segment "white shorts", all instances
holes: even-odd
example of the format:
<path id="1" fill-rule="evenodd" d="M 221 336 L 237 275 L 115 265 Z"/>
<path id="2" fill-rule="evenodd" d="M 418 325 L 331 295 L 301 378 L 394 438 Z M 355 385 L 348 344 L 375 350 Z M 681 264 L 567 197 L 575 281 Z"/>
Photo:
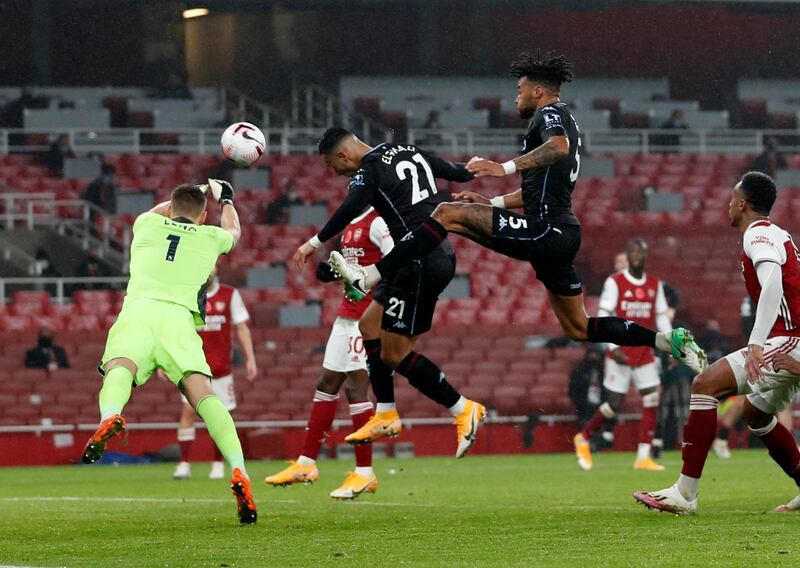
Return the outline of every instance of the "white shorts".
<path id="1" fill-rule="evenodd" d="M 764 369 L 764 378 L 756 384 L 750 384 L 747 379 L 745 368 L 745 362 L 747 349 L 741 349 L 725 357 L 732 369 L 736 379 L 738 394 L 747 394 L 747 399 L 758 409 L 768 414 L 774 414 L 787 407 L 800 388 L 800 376 L 792 375 L 785 371 L 776 372 Z M 767 340 L 764 347 L 765 360 L 769 366 L 771 355 L 778 352 L 783 352 L 796 359 L 800 359 L 800 338 L 794 337 L 776 337 Z"/>
<path id="2" fill-rule="evenodd" d="M 360 370 L 366 370 L 366 353 L 357 320 L 338 316 L 333 324 L 330 336 L 327 342 L 322 367 L 328 370 L 345 373 Z"/>
<path id="3" fill-rule="evenodd" d="M 620 394 L 627 394 L 632 378 L 636 387 L 639 391 L 660 385 L 660 376 L 658 371 L 658 367 L 655 361 L 638 367 L 633 367 L 626 365 L 622 365 L 610 358 L 606 358 L 603 386 L 609 391 Z"/>
<path id="4" fill-rule="evenodd" d="M 218 378 L 210 379 L 211 386 L 214 393 L 221 401 L 227 410 L 231 411 L 235 409 L 237 405 L 233 381 L 233 374 Z M 184 404 L 189 404 L 188 400 L 182 395 L 181 396 Z"/>

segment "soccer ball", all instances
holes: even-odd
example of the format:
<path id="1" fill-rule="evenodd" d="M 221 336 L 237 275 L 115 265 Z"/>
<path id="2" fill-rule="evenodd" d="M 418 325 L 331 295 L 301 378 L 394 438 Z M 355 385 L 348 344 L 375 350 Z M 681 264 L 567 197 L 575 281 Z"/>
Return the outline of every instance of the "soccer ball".
<path id="1" fill-rule="evenodd" d="M 265 139 L 264 135 L 259 128 L 250 123 L 244 122 L 238 122 L 229 126 L 224 132 L 221 138 L 221 150 L 226 159 L 240 167 L 247 167 L 251 165 L 261 157 L 265 149 Z"/>

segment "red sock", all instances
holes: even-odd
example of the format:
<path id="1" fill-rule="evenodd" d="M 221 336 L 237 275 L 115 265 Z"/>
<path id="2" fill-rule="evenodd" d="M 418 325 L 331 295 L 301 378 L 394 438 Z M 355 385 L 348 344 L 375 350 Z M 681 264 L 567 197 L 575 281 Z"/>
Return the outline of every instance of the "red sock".
<path id="1" fill-rule="evenodd" d="M 690 400 L 690 412 L 689 417 L 684 427 L 684 436 L 682 453 L 683 461 L 682 474 L 694 478 L 700 478 L 708 454 L 716 434 L 717 424 L 717 409 L 719 401 L 712 396 L 699 394 L 692 394 Z"/>
<path id="2" fill-rule="evenodd" d="M 615 413 L 608 403 L 603 403 L 598 409 L 587 423 L 581 433 L 586 440 L 590 440 L 593 434 L 599 431 L 606 419 L 610 419 L 614 417 Z"/>
<path id="3" fill-rule="evenodd" d="M 790 431 L 773 417 L 773 423 L 762 429 L 751 429 L 762 441 L 767 448 L 771 457 L 783 470 L 787 475 L 800 485 L 800 451 Z M 764 431 L 767 433 L 760 433 Z"/>
<path id="4" fill-rule="evenodd" d="M 180 461 L 185 462 L 189 462 L 190 455 L 192 446 L 195 439 L 195 429 L 192 427 L 188 428 L 179 428 L 178 430 L 177 437 L 179 448 Z"/>
<path id="5" fill-rule="evenodd" d="M 339 396 L 338 394 L 332 395 L 317 390 L 314 395 L 311 414 L 306 428 L 302 453 L 303 456 L 316 460 L 318 456 L 321 445 L 331 426 L 335 416 Z"/>
<path id="6" fill-rule="evenodd" d="M 355 431 L 362 427 L 374 415 L 374 411 L 372 402 L 350 403 L 350 410 L 353 427 Z M 361 444 L 355 445 L 354 449 L 356 462 L 356 467 L 368 467 L 372 466 L 372 459 L 373 447 L 371 443 L 369 444 Z"/>
<path id="7" fill-rule="evenodd" d="M 658 411 L 658 407 L 644 407 L 640 424 L 639 443 L 651 444 L 654 436 L 654 432 L 657 420 Z"/>

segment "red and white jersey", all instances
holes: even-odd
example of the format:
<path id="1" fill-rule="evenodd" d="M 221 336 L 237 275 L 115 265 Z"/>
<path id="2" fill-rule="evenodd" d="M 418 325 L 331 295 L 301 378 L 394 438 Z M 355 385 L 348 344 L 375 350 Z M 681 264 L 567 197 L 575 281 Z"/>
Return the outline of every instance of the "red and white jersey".
<path id="1" fill-rule="evenodd" d="M 238 291 L 232 286 L 221 284 L 207 292 L 205 325 L 197 330 L 203 341 L 204 352 L 214 378 L 224 377 L 233 373 L 232 354 L 232 338 L 233 326 L 249 321 L 249 314 Z"/>
<path id="2" fill-rule="evenodd" d="M 800 321 L 800 255 L 789 233 L 771 222 L 765 220 L 753 223 L 748 227 L 743 236 L 742 269 L 747 291 L 753 302 L 757 305 L 761 292 L 761 287 L 754 267 L 761 262 L 775 262 L 781 266 L 783 293 L 777 318 L 768 337 L 787 336 L 800 336 L 798 325 Z"/>
<path id="3" fill-rule="evenodd" d="M 375 264 L 393 248 L 393 241 L 385 222 L 371 206 L 366 212 L 352 221 L 343 232 L 341 239 L 341 254 L 347 261 L 364 266 Z M 359 319 L 371 301 L 371 294 L 357 303 L 345 298 L 337 311 L 337 315 L 352 319 Z"/>
<path id="4" fill-rule="evenodd" d="M 627 269 L 609 276 L 606 280 L 601 294 L 598 312 L 598 316 L 617 316 L 650 328 L 658 328 L 662 332 L 672 330 L 666 316 L 668 307 L 661 280 L 645 273 L 641 278 L 636 279 Z M 651 347 L 639 347 L 621 346 L 628 359 L 628 364 L 632 367 L 639 367 L 655 360 Z"/>

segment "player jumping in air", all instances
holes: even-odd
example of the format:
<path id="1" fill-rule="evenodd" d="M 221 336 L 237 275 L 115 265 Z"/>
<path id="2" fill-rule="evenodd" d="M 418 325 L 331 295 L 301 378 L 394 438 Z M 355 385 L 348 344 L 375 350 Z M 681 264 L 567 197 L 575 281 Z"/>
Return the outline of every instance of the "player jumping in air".
<path id="1" fill-rule="evenodd" d="M 376 414 L 368 423 L 345 439 L 352 444 L 367 443 L 384 436 L 397 436 L 402 428 L 394 397 L 393 370 L 407 377 L 411 385 L 428 397 L 448 409 L 455 419 L 457 434 L 456 458 L 463 457 L 475 441 L 478 427 L 485 417 L 485 407 L 460 395 L 446 379 L 444 371 L 413 348 L 420 335 L 430 330 L 437 300 L 455 274 L 456 258 L 450 242 L 443 237 L 423 255 L 400 266 L 375 290 L 373 301 L 365 312 L 360 325 L 366 351 L 370 380 L 377 402 Z M 298 248 L 294 256 L 295 264 L 299 270 L 320 245 L 340 232 L 371 204 L 385 221 L 395 244 L 419 226 L 445 198 L 436 185 L 436 178 L 464 182 L 473 178 L 463 164 L 454 164 L 440 159 L 410 144 L 381 144 L 372 148 L 344 128 L 329 128 L 319 142 L 319 151 L 326 163 L 338 174 L 351 178 L 347 197 L 319 233 Z"/>
<path id="2" fill-rule="evenodd" d="M 676 484 L 662 491 L 634 493 L 635 499 L 650 508 L 680 514 L 690 514 L 696 512 L 700 478 L 717 429 L 717 410 L 720 399 L 733 394 L 745 394 L 743 416 L 752 433 L 759 437 L 768 450 L 770 457 L 800 486 L 800 452 L 790 431 L 778 421 L 775 414 L 789 404 L 800 387 L 800 367 L 795 360 L 800 354 L 800 253 L 787 232 L 769 221 L 769 213 L 776 199 L 776 188 L 773 180 L 761 172 L 748 172 L 733 189 L 729 209 L 730 224 L 743 232 L 742 268 L 747 291 L 756 306 L 756 318 L 747 346 L 717 361 L 695 379 L 692 385 L 689 417 L 685 425 L 682 448 L 683 468 Z M 778 510 L 800 510 L 800 497 L 796 497 Z"/>
<path id="3" fill-rule="evenodd" d="M 205 320 L 206 284 L 219 255 L 228 253 L 240 239 L 241 231 L 237 213 L 233 205 L 233 188 L 227 183 L 209 179 L 209 186 L 180 185 L 173 192 L 170 200 L 139 216 L 134 223 L 130 255 L 130 278 L 122 310 L 109 332 L 104 353 L 98 368 L 105 378 L 99 396 L 101 424 L 86 444 L 82 457 L 83 463 L 93 463 L 101 457 L 109 440 L 125 431 L 125 420 L 121 415 L 134 387 L 143 385 L 158 367 L 179 388 L 206 424 L 212 438 L 232 468 L 231 488 L 236 496 L 240 522 L 244 524 L 256 523 L 257 515 L 240 443 L 233 420 L 208 383 L 212 374 L 203 352 L 202 341 L 196 330 Z M 206 190 L 210 190 L 221 207 L 221 227 L 202 225 L 206 217 Z"/>
<path id="4" fill-rule="evenodd" d="M 258 372 L 250 330 L 247 323 L 250 317 L 240 294 L 236 288 L 220 283 L 215 268 L 208 279 L 205 325 L 197 330 L 203 342 L 203 349 L 212 373 L 211 387 L 217 397 L 221 400 L 230 413 L 237 407 L 233 370 L 232 335 L 234 327 L 244 355 L 247 381 L 253 382 Z M 195 412 L 184 396 L 177 434 L 180 456 L 180 460 L 173 474 L 173 479 L 187 479 L 191 477 L 190 453 L 196 434 L 194 426 Z M 209 475 L 209 479 L 222 479 L 225 475 L 223 457 L 218 447 L 214 446 L 215 455 Z"/>
<path id="5" fill-rule="evenodd" d="M 566 104 L 559 101 L 560 84 L 573 80 L 572 65 L 560 55 L 538 53 L 534 55 L 522 54 L 511 66 L 511 74 L 518 78 L 517 110 L 522 118 L 531 119 L 520 156 L 502 164 L 474 157 L 466 167 L 477 176 L 505 176 L 521 171 L 522 187 L 513 193 L 489 199 L 470 191 L 453 195 L 458 202 L 440 204 L 428 219 L 421 219 L 384 259 L 372 266 L 361 267 L 348 264 L 335 251 L 331 256 L 331 265 L 357 293 L 364 294 L 384 278 L 392 278 L 396 271 L 417 259 L 423 258 L 442 243 L 451 230 L 503 255 L 530 263 L 547 289 L 550 303 L 566 335 L 574 340 L 630 346 L 654 347 L 681 359 L 699 372 L 705 365 L 705 356 L 687 329 L 679 328 L 669 333 L 659 333 L 620 317 L 588 317 L 585 309 L 581 282 L 574 267 L 574 259 L 581 243 L 581 227 L 571 208 L 571 197 L 580 170 L 580 146 L 579 129 Z M 509 211 L 515 208 L 524 208 L 523 215 Z"/>
<path id="6" fill-rule="evenodd" d="M 621 347 L 609 343 L 605 367 L 604 386 L 608 397 L 581 431 L 573 439 L 579 466 L 585 470 L 592 470 L 592 458 L 589 441 L 594 433 L 601 429 L 605 420 L 614 418 L 620 410 L 632 379 L 642 397 L 643 410 L 637 454 L 633 469 L 660 471 L 665 468 L 653 460 L 650 453 L 658 413 L 660 377 L 652 349 L 648 347 Z M 645 273 L 648 250 L 646 242 L 638 237 L 628 241 L 626 252 L 628 268 L 614 274 L 606 279 L 600 299 L 598 316 L 616 315 L 649 327 L 656 327 L 660 332 L 669 333 L 672 327 L 668 314 L 668 307 L 661 280 Z"/>
<path id="7" fill-rule="evenodd" d="M 326 346 L 321 375 L 314 394 L 312 407 L 305 433 L 302 454 L 285 469 L 265 479 L 266 483 L 277 486 L 316 481 L 320 476 L 315 462 L 323 441 L 334 420 L 340 390 L 344 384 L 354 430 L 358 430 L 374 416 L 373 407 L 368 395 L 369 381 L 364 343 L 359 328 L 359 320 L 373 299 L 368 296 L 358 301 L 343 299 Z M 341 239 L 342 254 L 354 262 L 375 262 L 391 249 L 393 242 L 385 221 L 370 207 L 346 227 Z M 365 492 L 374 492 L 378 485 L 372 466 L 372 444 L 361 444 L 355 447 L 356 469 L 345 478 L 343 485 L 329 494 L 333 499 L 352 499 Z M 335 281 L 336 277 L 327 263 L 319 263 L 316 277 L 325 282 Z"/>

